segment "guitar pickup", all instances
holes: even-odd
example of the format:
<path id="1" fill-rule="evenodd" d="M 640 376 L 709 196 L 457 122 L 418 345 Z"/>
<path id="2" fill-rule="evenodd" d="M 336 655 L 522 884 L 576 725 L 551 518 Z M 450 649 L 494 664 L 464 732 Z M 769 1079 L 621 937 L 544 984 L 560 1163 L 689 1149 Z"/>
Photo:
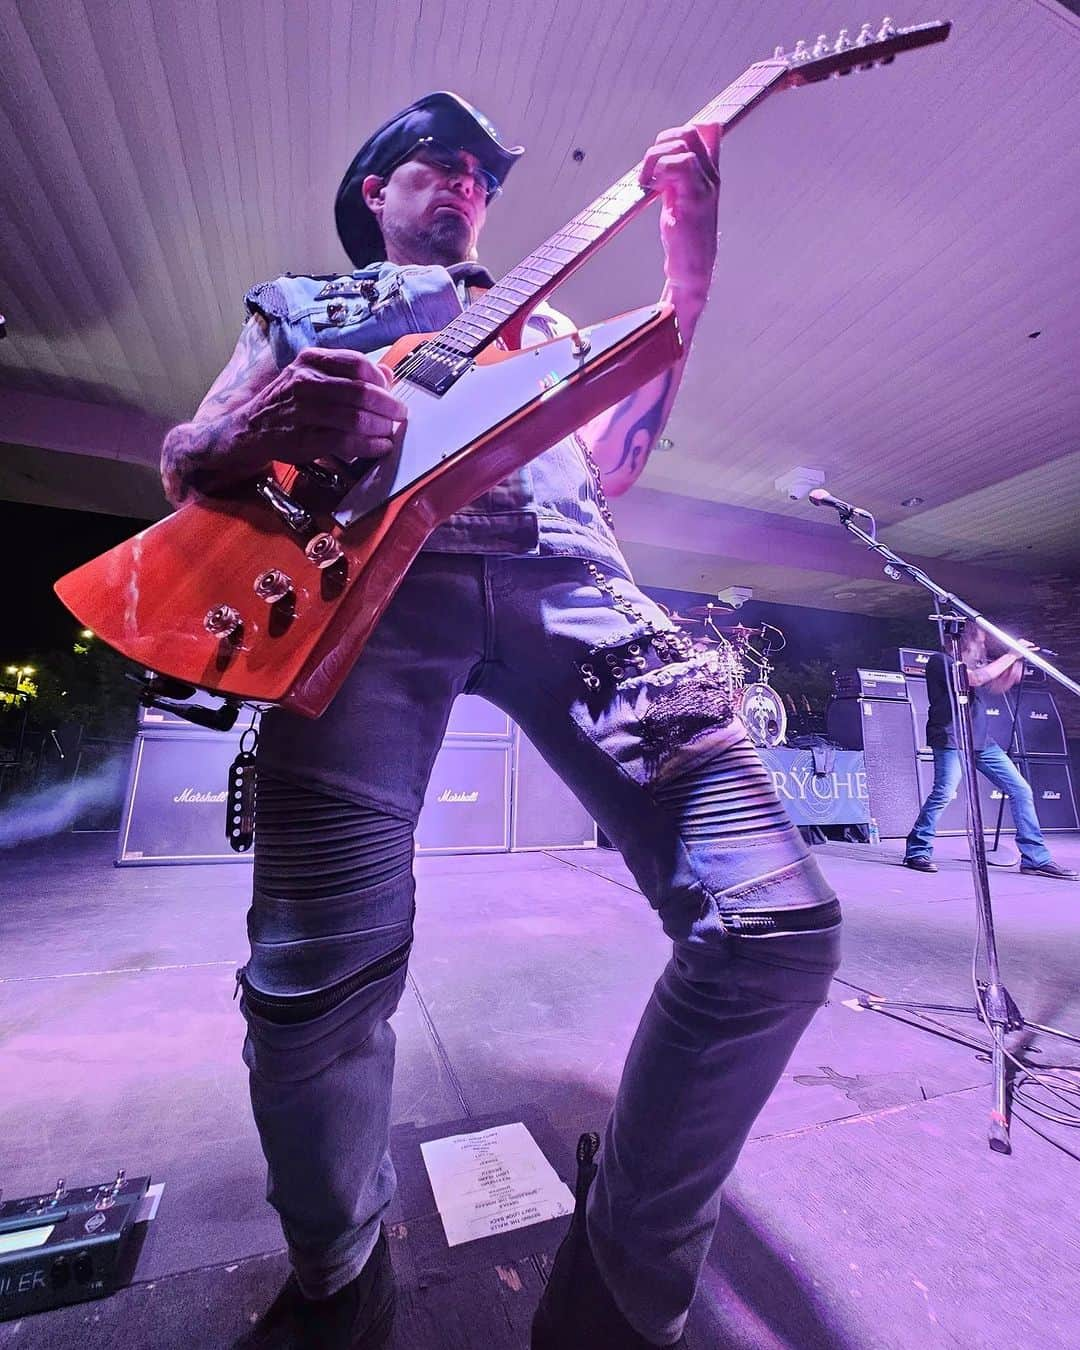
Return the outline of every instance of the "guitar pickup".
<path id="1" fill-rule="evenodd" d="M 437 396 L 446 393 L 473 364 L 470 357 L 451 352 L 431 342 L 416 350 L 394 369 L 394 374 L 399 380 L 403 378 Z"/>

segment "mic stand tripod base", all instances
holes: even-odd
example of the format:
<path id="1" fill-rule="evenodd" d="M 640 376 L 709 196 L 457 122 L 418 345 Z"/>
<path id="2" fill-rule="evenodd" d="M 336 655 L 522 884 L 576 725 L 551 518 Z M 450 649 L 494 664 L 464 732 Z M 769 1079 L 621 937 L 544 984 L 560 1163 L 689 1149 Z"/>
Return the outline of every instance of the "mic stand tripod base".
<path id="1" fill-rule="evenodd" d="M 1020 860 L 1019 851 L 1013 846 L 1002 841 L 997 846 L 986 850 L 986 860 L 989 865 L 1006 869 L 1015 867 Z"/>

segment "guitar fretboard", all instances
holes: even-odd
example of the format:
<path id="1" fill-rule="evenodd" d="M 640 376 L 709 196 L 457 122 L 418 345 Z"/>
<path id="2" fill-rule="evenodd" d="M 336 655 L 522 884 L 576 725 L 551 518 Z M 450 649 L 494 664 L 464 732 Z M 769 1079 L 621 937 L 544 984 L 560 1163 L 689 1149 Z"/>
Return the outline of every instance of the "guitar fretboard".
<path id="1" fill-rule="evenodd" d="M 640 187 L 641 161 L 496 283 L 482 298 L 469 306 L 438 335 L 438 344 L 458 356 L 472 357 L 522 314 L 528 312 L 603 243 L 654 199 L 657 193 Z M 696 122 L 718 122 L 725 130 L 735 124 L 789 72 L 783 62 L 763 62 L 753 66 L 690 120 Z"/>

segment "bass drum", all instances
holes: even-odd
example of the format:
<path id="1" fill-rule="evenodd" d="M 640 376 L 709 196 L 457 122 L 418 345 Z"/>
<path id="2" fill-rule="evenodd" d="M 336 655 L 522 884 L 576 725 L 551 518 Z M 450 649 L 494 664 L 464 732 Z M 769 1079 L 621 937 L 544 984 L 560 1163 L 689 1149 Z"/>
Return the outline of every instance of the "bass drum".
<path id="1" fill-rule="evenodd" d="M 787 714 L 781 697 L 770 685 L 759 682 L 745 684 L 742 691 L 739 706 L 740 716 L 746 727 L 751 741 L 758 747 L 775 747 L 784 744 L 787 728 Z"/>

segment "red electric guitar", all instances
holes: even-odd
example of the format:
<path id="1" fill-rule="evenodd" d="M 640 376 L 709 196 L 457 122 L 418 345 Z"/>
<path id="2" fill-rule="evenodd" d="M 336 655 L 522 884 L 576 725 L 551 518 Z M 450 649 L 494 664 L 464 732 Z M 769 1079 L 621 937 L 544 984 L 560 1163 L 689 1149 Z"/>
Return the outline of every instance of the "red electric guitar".
<path id="1" fill-rule="evenodd" d="M 531 309 L 657 196 L 639 186 L 637 165 L 438 333 L 406 336 L 380 357 L 410 414 L 398 446 L 359 479 L 323 469 L 273 463 L 264 476 L 219 499 L 198 499 L 61 579 L 55 591 L 81 622 L 130 659 L 155 674 L 146 696 L 186 697 L 194 686 L 226 697 L 221 724 L 227 725 L 238 701 L 280 705 L 316 718 L 337 691 L 423 543 L 437 525 L 511 472 L 668 367 L 681 353 L 681 338 L 670 306 L 648 306 L 534 347 L 517 351 L 522 325 Z M 897 30 L 887 19 L 877 33 L 868 25 L 852 40 L 845 31 L 753 65 L 692 120 L 720 123 L 726 132 L 769 95 L 781 90 L 888 63 L 900 52 L 941 42 L 951 29 L 944 21 Z"/>

